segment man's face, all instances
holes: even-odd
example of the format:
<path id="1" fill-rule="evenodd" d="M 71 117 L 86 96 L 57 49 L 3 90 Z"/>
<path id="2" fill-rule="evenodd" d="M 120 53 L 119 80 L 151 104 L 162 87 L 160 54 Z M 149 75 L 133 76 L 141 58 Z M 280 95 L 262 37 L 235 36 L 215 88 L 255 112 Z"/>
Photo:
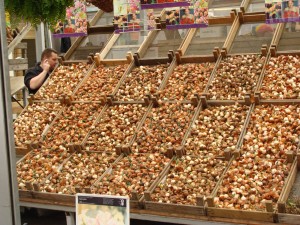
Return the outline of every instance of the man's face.
<path id="1" fill-rule="evenodd" d="M 289 7 L 292 7 L 293 5 L 293 1 L 289 1 L 288 3 Z"/>
<path id="2" fill-rule="evenodd" d="M 50 65 L 50 71 L 52 71 L 55 67 L 58 62 L 58 56 L 57 54 L 52 52 L 50 57 L 48 58 L 48 62 Z"/>

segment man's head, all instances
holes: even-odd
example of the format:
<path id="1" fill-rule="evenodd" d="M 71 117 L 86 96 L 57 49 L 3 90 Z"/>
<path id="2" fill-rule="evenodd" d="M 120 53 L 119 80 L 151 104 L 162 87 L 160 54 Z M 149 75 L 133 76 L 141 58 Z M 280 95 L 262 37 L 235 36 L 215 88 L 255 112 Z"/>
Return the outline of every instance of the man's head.
<path id="1" fill-rule="evenodd" d="M 293 7 L 293 2 L 294 1 L 290 0 L 288 1 L 288 5 L 290 8 Z"/>
<path id="2" fill-rule="evenodd" d="M 55 67 L 58 61 L 58 54 L 56 50 L 50 48 L 46 48 L 42 53 L 41 57 L 41 61 L 47 60 L 50 66 L 50 71 L 52 71 Z"/>

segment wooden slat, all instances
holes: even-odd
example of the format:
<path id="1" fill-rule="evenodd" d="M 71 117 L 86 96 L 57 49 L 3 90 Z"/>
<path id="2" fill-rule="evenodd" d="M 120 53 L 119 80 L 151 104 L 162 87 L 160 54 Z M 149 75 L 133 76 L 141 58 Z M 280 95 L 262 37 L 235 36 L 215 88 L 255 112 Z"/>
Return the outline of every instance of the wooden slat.
<path id="1" fill-rule="evenodd" d="M 19 195 L 20 201 L 31 202 L 42 202 L 45 204 L 56 205 L 60 205 L 71 206 L 75 207 L 75 196 L 73 195 L 58 194 L 54 193 L 50 193 L 31 191 L 25 191 L 19 190 Z"/>
<path id="2" fill-rule="evenodd" d="M 142 66 L 150 65 L 154 65 L 165 64 L 169 63 L 169 58 L 148 58 L 146 59 L 140 59 L 140 62 Z"/>
<path id="3" fill-rule="evenodd" d="M 27 24 L 21 31 L 13 40 L 8 46 L 8 55 L 11 54 L 16 47 L 22 40 L 30 30 L 31 29 L 31 25 L 32 24 L 28 23 Z"/>
<path id="4" fill-rule="evenodd" d="M 151 112 L 153 105 L 152 101 L 149 106 L 148 106 L 146 111 L 142 117 L 136 125 L 136 129 L 135 132 L 128 145 L 131 147 L 136 139 L 139 132 L 143 126 L 148 116 Z"/>
<path id="5" fill-rule="evenodd" d="M 248 211 L 238 210 L 223 209 L 217 208 L 209 207 L 208 206 L 207 211 L 208 216 L 213 217 L 222 217 L 234 219 L 248 220 L 255 221 L 274 222 L 274 214 L 269 212 Z"/>
<path id="6" fill-rule="evenodd" d="M 244 17 L 244 23 L 260 22 L 265 22 L 265 13 L 258 13 L 254 14 L 244 14 L 243 19 Z"/>
<path id="7" fill-rule="evenodd" d="M 217 74 L 216 73 L 220 63 L 222 59 L 222 57 L 220 54 L 216 62 L 213 70 L 212 71 L 206 86 L 203 92 L 204 93 L 208 93 L 208 89 L 210 86 L 213 80 Z"/>
<path id="8" fill-rule="evenodd" d="M 185 146 L 185 144 L 189 136 L 193 126 L 195 122 L 199 116 L 199 115 L 202 110 L 202 105 L 201 101 L 199 101 L 197 106 L 196 106 L 194 114 L 191 119 L 191 121 L 187 129 L 181 142 L 181 146 Z"/>
<path id="9" fill-rule="evenodd" d="M 181 50 L 181 52 L 183 56 L 186 52 L 195 34 L 197 30 L 196 28 L 191 28 L 193 29 L 189 29 L 189 31 L 186 36 L 179 48 L 180 52 Z"/>
<path id="10" fill-rule="evenodd" d="M 31 151 L 30 150 L 30 149 L 22 147 L 15 147 L 17 157 L 18 156 L 24 156 Z"/>
<path id="11" fill-rule="evenodd" d="M 299 225 L 300 217 L 300 215 L 292 214 L 288 214 L 278 213 L 278 222 L 281 224 L 288 224 L 293 225 L 291 224 Z"/>
<path id="12" fill-rule="evenodd" d="M 214 18 L 209 18 L 209 24 L 210 26 L 213 25 L 230 24 L 232 23 L 232 18 L 230 17 L 218 17 Z"/>
<path id="13" fill-rule="evenodd" d="M 234 39 L 237 33 L 240 26 L 239 18 L 237 16 L 233 23 L 231 27 L 229 32 L 225 41 L 222 49 L 226 49 L 228 52 L 231 47 Z"/>
<path id="14" fill-rule="evenodd" d="M 237 150 L 240 151 L 240 149 L 243 143 L 244 137 L 247 131 L 247 129 L 251 119 L 251 114 L 253 113 L 255 106 L 253 103 L 250 107 L 247 115 L 243 125 L 242 132 L 240 134 L 236 147 Z"/>
<path id="15" fill-rule="evenodd" d="M 145 41 L 142 43 L 137 51 L 137 53 L 141 56 L 139 57 L 144 57 L 146 53 L 146 52 L 151 44 L 152 44 L 159 31 L 157 30 L 152 30 L 154 31 L 150 31 Z"/>
<path id="16" fill-rule="evenodd" d="M 28 59 L 26 58 L 22 58 L 18 59 L 9 59 L 8 61 L 9 65 L 24 64 L 28 64 Z"/>
<path id="17" fill-rule="evenodd" d="M 256 87 L 254 91 L 254 93 L 259 92 L 260 89 L 262 85 L 265 75 L 266 67 L 268 64 L 271 57 L 271 55 L 272 54 L 268 53 L 265 60 L 264 64 L 259 77 L 257 83 Z"/>
<path id="18" fill-rule="evenodd" d="M 103 26 L 104 25 L 101 25 L 97 26 L 89 27 L 88 32 L 89 35 L 96 34 L 110 34 L 114 32 L 114 28 L 113 25 L 109 25 Z"/>
<path id="19" fill-rule="evenodd" d="M 105 59 L 106 55 L 108 54 L 112 47 L 120 36 L 120 34 L 115 34 L 114 32 L 111 37 L 107 44 L 105 46 L 100 53 L 100 60 Z"/>
<path id="20" fill-rule="evenodd" d="M 297 159 L 295 158 L 291 168 L 289 172 L 289 174 L 285 181 L 285 183 L 283 187 L 282 191 L 278 200 L 278 202 L 285 202 L 287 201 L 291 190 L 296 178 L 297 172 Z"/>
<path id="21" fill-rule="evenodd" d="M 15 49 L 23 49 L 27 50 L 27 42 L 22 42 L 18 43 L 15 47 Z"/>
<path id="22" fill-rule="evenodd" d="M 9 64 L 9 69 L 10 71 L 21 70 L 27 70 L 28 68 L 28 60 L 27 58 L 25 59 L 10 59 L 8 60 Z"/>
<path id="23" fill-rule="evenodd" d="M 295 104 L 300 104 L 300 99 L 282 99 L 266 100 L 262 99 L 261 101 L 260 99 L 260 104 L 267 104 L 280 105 Z"/>
<path id="24" fill-rule="evenodd" d="M 241 4 L 240 8 L 242 12 L 246 12 L 247 8 L 248 9 L 250 2 L 250 0 L 243 0 Z"/>
<path id="25" fill-rule="evenodd" d="M 183 214 L 186 215 L 195 215 L 197 216 L 202 215 L 206 215 L 206 211 L 205 207 L 196 206 L 188 205 L 181 205 L 162 203 L 150 202 L 146 201 L 145 204 L 145 208 L 148 210 L 161 212 L 161 211 L 170 213 L 174 214 L 173 213 L 181 215 Z"/>
<path id="26" fill-rule="evenodd" d="M 176 61 L 175 57 L 169 66 L 165 75 L 161 83 L 161 84 L 158 89 L 158 92 L 162 91 L 166 86 L 170 77 L 172 74 L 177 64 Z"/>
<path id="27" fill-rule="evenodd" d="M 212 62 L 216 62 L 216 60 L 213 55 L 200 55 L 202 56 L 194 55 L 191 55 L 187 56 L 182 56 L 181 59 L 181 63 L 199 63 Z"/>
<path id="28" fill-rule="evenodd" d="M 284 23 L 279 23 L 281 24 L 277 24 L 276 29 L 274 33 L 273 38 L 271 42 L 271 46 L 278 46 L 278 45 L 283 33 L 285 25 Z"/>

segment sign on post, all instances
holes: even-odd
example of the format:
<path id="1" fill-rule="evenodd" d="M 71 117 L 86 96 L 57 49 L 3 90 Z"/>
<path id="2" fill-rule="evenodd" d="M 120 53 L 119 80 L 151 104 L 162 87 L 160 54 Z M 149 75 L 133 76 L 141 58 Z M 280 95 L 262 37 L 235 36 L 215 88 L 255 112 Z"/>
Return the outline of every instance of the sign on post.
<path id="1" fill-rule="evenodd" d="M 129 196 L 116 196 L 93 194 L 89 194 L 77 193 L 76 196 L 76 225 L 104 225 L 102 224 L 109 225 L 130 225 L 129 204 Z"/>

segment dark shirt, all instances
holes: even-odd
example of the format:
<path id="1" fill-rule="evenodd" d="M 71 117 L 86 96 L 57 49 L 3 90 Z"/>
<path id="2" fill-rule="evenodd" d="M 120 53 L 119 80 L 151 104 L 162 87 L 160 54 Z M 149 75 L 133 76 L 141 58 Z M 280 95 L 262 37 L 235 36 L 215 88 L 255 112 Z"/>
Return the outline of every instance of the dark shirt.
<path id="1" fill-rule="evenodd" d="M 40 65 L 40 62 L 38 62 L 35 66 L 35 67 L 30 68 L 26 71 L 24 79 L 24 83 L 26 87 L 27 87 L 30 94 L 35 94 L 38 90 L 40 88 L 32 89 L 30 87 L 30 80 L 35 77 L 39 75 L 43 70 Z M 47 79 L 49 77 L 49 73 L 48 72 L 43 82 L 44 83 Z"/>

